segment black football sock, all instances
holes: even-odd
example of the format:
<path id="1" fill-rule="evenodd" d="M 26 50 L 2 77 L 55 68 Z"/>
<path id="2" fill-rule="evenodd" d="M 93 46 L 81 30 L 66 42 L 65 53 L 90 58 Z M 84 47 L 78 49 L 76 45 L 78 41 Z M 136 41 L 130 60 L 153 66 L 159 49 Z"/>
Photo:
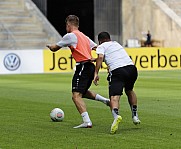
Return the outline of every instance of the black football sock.
<path id="1" fill-rule="evenodd" d="M 132 117 L 135 116 L 137 116 L 137 105 L 132 105 L 131 109 L 132 107 Z"/>

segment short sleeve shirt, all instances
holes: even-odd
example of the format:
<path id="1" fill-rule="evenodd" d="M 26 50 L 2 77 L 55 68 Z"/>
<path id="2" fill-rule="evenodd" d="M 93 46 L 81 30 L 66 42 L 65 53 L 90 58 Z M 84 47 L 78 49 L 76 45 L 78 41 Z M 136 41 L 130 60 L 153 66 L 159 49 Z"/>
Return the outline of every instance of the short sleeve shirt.
<path id="1" fill-rule="evenodd" d="M 105 42 L 98 46 L 96 50 L 96 53 L 99 54 L 103 54 L 104 56 L 104 60 L 108 67 L 109 67 L 110 71 L 111 71 L 117 68 L 122 67 L 129 65 L 134 65 L 131 59 L 125 50 L 118 42 L 114 41 L 108 41 L 110 42 Z"/>
<path id="2" fill-rule="evenodd" d="M 64 47 L 73 46 L 75 49 L 77 45 L 78 40 L 77 42 L 77 38 L 75 34 L 73 33 L 67 33 L 67 34 L 63 36 L 62 40 L 57 43 L 56 45 L 58 45 L 60 47 Z M 94 42 L 88 37 L 87 38 L 89 39 L 90 43 L 90 47 L 91 49 L 97 46 L 98 45 Z"/>

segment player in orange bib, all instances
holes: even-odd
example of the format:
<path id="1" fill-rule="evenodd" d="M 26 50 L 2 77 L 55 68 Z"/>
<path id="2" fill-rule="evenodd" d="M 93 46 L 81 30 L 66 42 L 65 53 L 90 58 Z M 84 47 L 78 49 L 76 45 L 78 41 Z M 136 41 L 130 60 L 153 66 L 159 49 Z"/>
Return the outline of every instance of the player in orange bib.
<path id="1" fill-rule="evenodd" d="M 79 26 L 79 19 L 77 16 L 73 15 L 69 15 L 66 19 L 66 26 L 67 34 L 63 36 L 62 40 L 57 43 L 58 44 L 51 45 L 47 45 L 48 48 L 53 52 L 57 51 L 63 47 L 69 47 L 76 62 L 76 70 L 72 80 L 72 98 L 77 108 L 77 109 L 81 115 L 83 120 L 83 123 L 79 125 L 74 127 L 75 128 L 90 128 L 92 127 L 92 123 L 88 114 L 85 103 L 82 99 L 82 98 L 86 98 L 103 102 L 104 104 L 109 105 L 110 100 L 101 96 L 101 95 L 95 93 L 89 90 L 88 90 L 91 85 L 92 81 L 94 78 L 95 66 L 92 62 L 91 50 L 97 47 L 97 44 L 95 43 L 88 37 L 78 30 Z"/>

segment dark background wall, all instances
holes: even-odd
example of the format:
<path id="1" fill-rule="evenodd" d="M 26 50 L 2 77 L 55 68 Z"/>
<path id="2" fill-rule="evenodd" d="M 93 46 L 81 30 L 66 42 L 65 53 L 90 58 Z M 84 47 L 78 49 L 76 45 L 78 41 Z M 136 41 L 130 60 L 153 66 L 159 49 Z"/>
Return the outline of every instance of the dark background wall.
<path id="1" fill-rule="evenodd" d="M 65 24 L 65 20 L 68 15 L 73 14 L 78 16 L 80 20 L 80 28 L 79 26 L 80 31 L 81 31 L 92 39 L 94 40 L 94 15 L 93 4 L 93 0 L 53 0 L 47 0 L 47 17 L 48 19 L 63 37 L 64 34 L 66 34 Z"/>
<path id="2" fill-rule="evenodd" d="M 122 0 L 94 0 L 94 25 L 95 29 L 94 31 L 95 37 L 95 41 L 97 41 L 97 35 L 102 31 L 107 31 L 110 33 L 112 41 L 113 40 L 115 40 L 121 43 L 122 43 Z"/>
<path id="3" fill-rule="evenodd" d="M 44 14 L 48 19 L 51 23 L 62 36 L 66 34 L 65 24 L 65 20 L 68 15 L 73 14 L 77 15 L 80 19 L 80 27 L 79 29 L 93 40 L 97 42 L 97 36 L 99 32 L 104 31 L 108 31 L 111 35 L 112 40 L 116 40 L 121 43 L 122 43 L 122 23 L 122 0 L 32 0 Z"/>
<path id="4" fill-rule="evenodd" d="M 32 0 L 42 12 L 46 17 L 47 15 L 47 0 Z"/>

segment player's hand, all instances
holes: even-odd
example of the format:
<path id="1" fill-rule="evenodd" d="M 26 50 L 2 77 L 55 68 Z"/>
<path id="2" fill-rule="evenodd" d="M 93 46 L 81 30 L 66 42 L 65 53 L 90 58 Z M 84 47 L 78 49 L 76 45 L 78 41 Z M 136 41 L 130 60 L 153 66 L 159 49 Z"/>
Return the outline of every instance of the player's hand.
<path id="1" fill-rule="evenodd" d="M 48 44 L 45 46 L 51 50 L 51 46 L 52 45 Z"/>
<path id="2" fill-rule="evenodd" d="M 60 48 L 61 50 L 61 47 L 55 44 L 49 45 L 51 44 L 47 44 L 46 47 L 47 47 L 53 52 L 55 52 L 59 50 Z"/>
<path id="3" fill-rule="evenodd" d="M 49 47 L 52 45 L 48 44 L 45 46 L 49 48 Z"/>
<path id="4" fill-rule="evenodd" d="M 56 48 L 54 45 L 48 44 L 45 46 L 48 47 L 52 52 L 56 52 L 58 49 L 56 51 L 55 47 Z"/>
<path id="5" fill-rule="evenodd" d="M 99 77 L 96 73 L 94 76 L 94 78 L 93 83 L 97 86 L 98 85 Z"/>

